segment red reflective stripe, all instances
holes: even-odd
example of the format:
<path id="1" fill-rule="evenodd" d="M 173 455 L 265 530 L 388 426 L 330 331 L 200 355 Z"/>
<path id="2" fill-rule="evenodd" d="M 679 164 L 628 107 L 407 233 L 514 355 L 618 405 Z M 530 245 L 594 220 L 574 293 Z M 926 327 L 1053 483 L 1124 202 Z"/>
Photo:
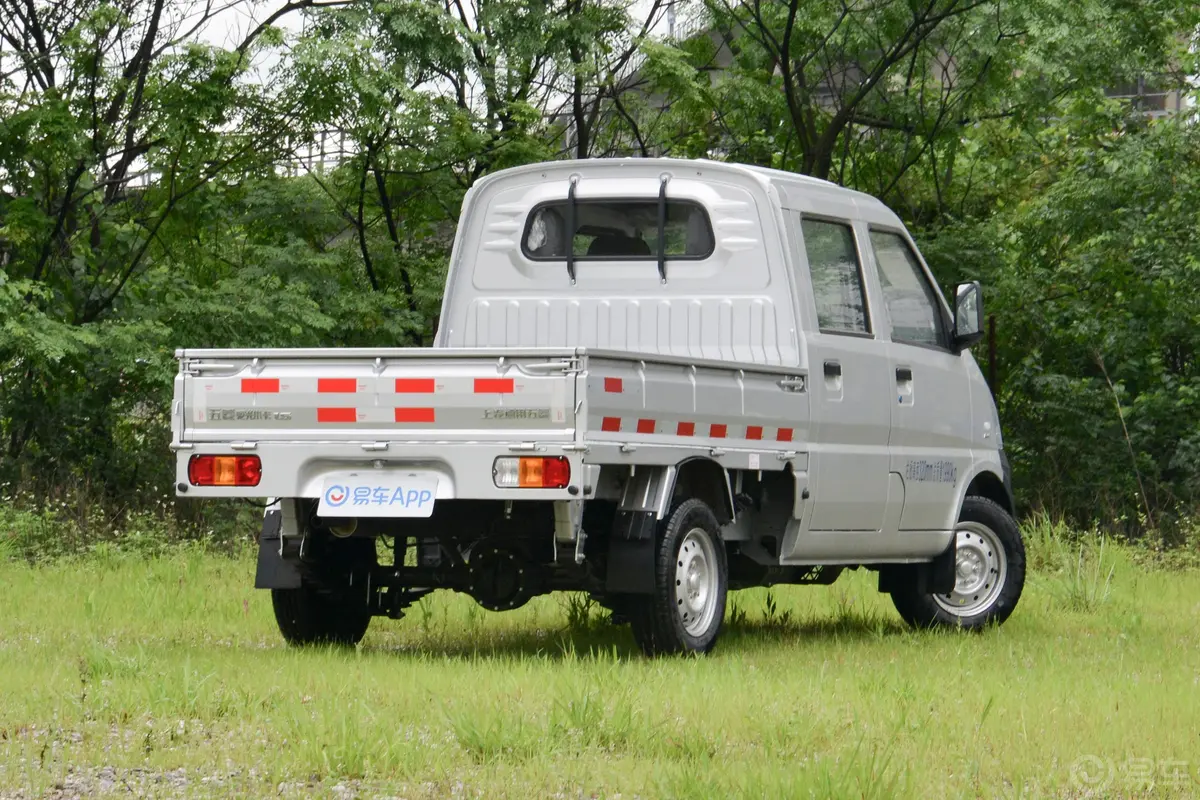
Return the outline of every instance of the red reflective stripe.
<path id="1" fill-rule="evenodd" d="M 353 423 L 357 421 L 357 408 L 317 408 L 317 421 L 320 423 Z"/>
<path id="2" fill-rule="evenodd" d="M 435 389 L 435 380 L 431 378 L 399 378 L 395 380 L 395 392 L 404 394 L 413 393 L 434 393 Z"/>
<path id="3" fill-rule="evenodd" d="M 357 393 L 357 379 L 349 378 L 322 378 L 318 380 L 318 393 Z"/>
<path id="4" fill-rule="evenodd" d="M 642 434 L 651 434 L 655 433 L 656 423 L 654 419 L 639 419 L 637 425 L 637 433 Z"/>
<path id="5" fill-rule="evenodd" d="M 749 426 L 747 429 L 747 433 L 746 438 L 750 440 L 761 440 L 763 436 L 763 428 L 760 426 Z"/>
<path id="6" fill-rule="evenodd" d="M 691 422 L 680 422 L 677 426 L 677 436 L 693 436 L 695 432 L 695 423 Z"/>
<path id="7" fill-rule="evenodd" d="M 712 424 L 710 427 L 710 438 L 725 438 L 727 434 L 727 425 L 723 424 Z"/>
<path id="8" fill-rule="evenodd" d="M 241 393 L 278 393 L 280 390 L 280 380 L 269 378 L 243 378 L 241 381 Z"/>
<path id="9" fill-rule="evenodd" d="M 623 382 L 622 378 L 616 377 L 604 377 L 604 391 L 607 393 L 623 393 Z"/>
<path id="10" fill-rule="evenodd" d="M 513 378 L 477 378 L 474 382 L 474 392 L 478 394 L 483 393 L 497 393 L 502 394 L 513 393 L 515 388 Z"/>
<path id="11" fill-rule="evenodd" d="M 620 432 L 620 417 L 604 417 L 602 420 L 601 430 L 605 432 Z"/>
<path id="12" fill-rule="evenodd" d="M 779 428 L 777 436 L 777 441 L 784 442 L 789 442 L 793 440 L 793 428 Z"/>
<path id="13" fill-rule="evenodd" d="M 412 408 L 395 408 L 395 421 L 398 423 L 431 423 L 435 422 L 435 408 L 410 407 Z"/>

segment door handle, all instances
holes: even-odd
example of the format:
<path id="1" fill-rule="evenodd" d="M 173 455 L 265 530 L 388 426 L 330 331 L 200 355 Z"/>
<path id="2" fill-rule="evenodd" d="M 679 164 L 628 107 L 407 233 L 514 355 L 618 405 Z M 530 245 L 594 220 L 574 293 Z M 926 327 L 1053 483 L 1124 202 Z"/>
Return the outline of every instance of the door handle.
<path id="1" fill-rule="evenodd" d="M 840 362 L 836 361 L 824 361 L 824 375 L 827 377 L 839 377 L 842 373 Z"/>
<path id="2" fill-rule="evenodd" d="M 806 387 L 806 379 L 803 377 L 791 377 L 779 380 L 778 385 L 785 391 L 804 392 Z"/>
<path id="3" fill-rule="evenodd" d="M 911 382 L 913 379 L 912 369 L 908 367 L 898 367 L 896 370 L 896 377 L 898 382 Z"/>

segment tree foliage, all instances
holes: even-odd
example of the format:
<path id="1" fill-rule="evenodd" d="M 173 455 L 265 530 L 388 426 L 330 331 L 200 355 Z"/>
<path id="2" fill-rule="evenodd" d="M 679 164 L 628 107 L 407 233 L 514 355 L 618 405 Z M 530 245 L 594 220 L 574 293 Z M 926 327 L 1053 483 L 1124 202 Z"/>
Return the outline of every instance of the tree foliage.
<path id="1" fill-rule="evenodd" d="M 1196 26 L 1196 10 L 1174 0 L 1130 4 L 1100 0 L 1039 0 L 1017 3 L 1000 0 L 829 0 L 814 3 L 801 0 L 705 0 L 706 32 L 678 47 L 659 47 L 652 66 L 681 105 L 673 135 L 663 133 L 671 146 L 830 179 L 893 200 L 909 172 L 920 167 L 914 182 L 946 194 L 954 176 L 959 148 L 974 126 L 989 120 L 1040 121 L 1059 99 L 1121 83 L 1131 75 L 1169 70 L 1179 48 L 1178 34 Z"/>
<path id="2" fill-rule="evenodd" d="M 200 33 L 222 7 L 171 0 L 0 1 L 0 478 L 47 494 L 81 486 L 120 510 L 169 491 L 168 416 L 176 347 L 406 345 L 430 341 L 461 197 L 483 174 L 544 159 L 660 154 L 722 158 L 813 174 L 879 195 L 911 223 L 942 281 L 981 278 L 998 325 L 999 402 L 1022 501 L 1088 522 L 1169 529 L 1200 503 L 1200 387 L 1195 366 L 1200 266 L 1200 137 L 1187 114 L 1151 122 L 1103 94 L 1141 74 L 1187 92 L 1183 76 L 1200 72 L 1186 44 L 1200 11 L 1184 0 L 773 0 L 697 0 L 688 35 L 663 38 L 664 0 L 383 0 L 366 4 L 291 0 L 226 47 L 207 44 Z M 337 143 L 328 164 L 301 160 L 303 150 L 322 141 Z M 286 36 L 273 24 L 303 14 L 304 31 Z M 265 55 L 274 61 L 268 74 L 251 70 Z"/>
<path id="3" fill-rule="evenodd" d="M 943 226 L 925 249 L 946 274 L 976 273 L 990 286 L 990 304 L 999 318 L 998 361 L 1002 365 L 1000 407 L 1027 502 L 1074 516 L 1118 522 L 1130 531 L 1170 523 L 1196 507 L 1200 494 L 1200 371 L 1196 360 L 1200 314 L 1200 129 L 1176 124 L 1141 124 L 1095 131 L 1094 121 L 1107 115 L 1099 110 L 1082 125 L 1059 124 L 1056 133 L 1060 152 L 1030 176 L 1020 199 L 980 223 Z"/>

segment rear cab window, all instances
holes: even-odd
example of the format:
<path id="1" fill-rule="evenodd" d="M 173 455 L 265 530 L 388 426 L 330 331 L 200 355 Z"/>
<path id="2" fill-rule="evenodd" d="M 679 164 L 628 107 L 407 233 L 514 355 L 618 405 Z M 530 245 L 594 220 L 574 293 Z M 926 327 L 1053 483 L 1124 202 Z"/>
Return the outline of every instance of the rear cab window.
<path id="1" fill-rule="evenodd" d="M 853 231 L 849 223 L 802 217 L 801 230 L 817 312 L 818 329 L 824 333 L 870 335 L 871 329 L 865 296 L 865 287 Z"/>
<path id="2" fill-rule="evenodd" d="M 578 261 L 618 260 L 623 261 L 656 261 L 659 253 L 658 226 L 659 205 L 657 200 L 629 199 L 581 199 L 574 202 L 575 231 L 568 237 L 569 202 L 564 199 L 538 204 L 528 215 L 522 241 L 522 253 L 533 261 L 565 260 L 569 237 L 574 259 Z M 696 202 L 667 198 L 664 231 L 665 255 L 668 260 L 702 260 L 713 254 L 715 243 L 711 222 L 704 208 Z"/>
<path id="3" fill-rule="evenodd" d="M 893 342 L 949 349 L 948 326 L 937 296 L 916 255 L 903 236 L 893 231 L 871 229 L 870 240 L 886 310 L 891 323 L 891 338 Z"/>

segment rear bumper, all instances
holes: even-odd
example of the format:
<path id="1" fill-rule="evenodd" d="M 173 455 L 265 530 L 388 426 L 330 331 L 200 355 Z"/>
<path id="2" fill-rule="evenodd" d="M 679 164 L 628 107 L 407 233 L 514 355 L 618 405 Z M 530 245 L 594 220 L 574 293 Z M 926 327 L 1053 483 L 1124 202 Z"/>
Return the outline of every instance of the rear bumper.
<path id="1" fill-rule="evenodd" d="M 389 470 L 419 473 L 438 477 L 437 500 L 463 499 L 562 500 L 579 498 L 585 485 L 594 486 L 596 476 L 590 475 L 597 467 L 586 468 L 578 454 L 565 452 L 562 443 L 539 445 L 536 451 L 517 451 L 499 444 L 436 443 L 390 444 L 385 451 L 365 452 L 360 444 L 314 443 L 263 443 L 252 449 L 234 450 L 224 443 L 200 444 L 176 451 L 176 495 L 190 498 L 319 498 L 328 475 L 349 470 Z M 520 455 L 566 456 L 571 465 L 571 481 L 567 489 L 501 489 L 495 485 L 492 470 L 495 458 Z M 262 462 L 262 479 L 257 487 L 201 487 L 191 485 L 188 476 L 188 462 L 192 456 L 201 454 L 236 455 L 257 455 Z"/>

